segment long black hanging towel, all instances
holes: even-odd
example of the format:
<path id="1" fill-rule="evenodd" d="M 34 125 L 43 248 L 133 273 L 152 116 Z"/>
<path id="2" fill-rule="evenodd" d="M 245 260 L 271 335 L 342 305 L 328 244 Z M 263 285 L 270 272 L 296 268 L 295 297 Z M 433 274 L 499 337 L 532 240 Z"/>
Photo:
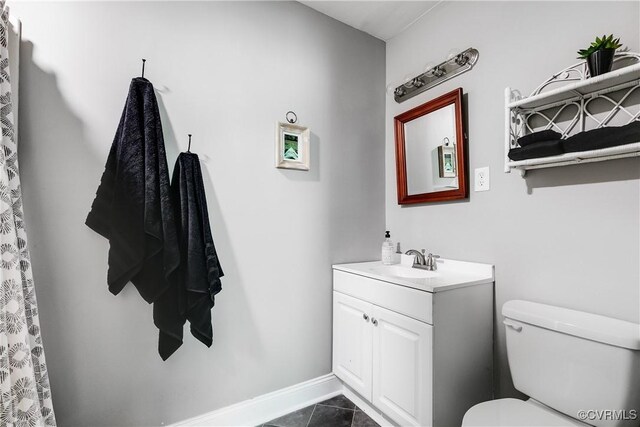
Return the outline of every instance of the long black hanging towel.
<path id="1" fill-rule="evenodd" d="M 109 290 L 117 295 L 130 280 L 146 302 L 162 304 L 166 300 L 173 299 L 174 304 L 181 304 L 178 269 L 180 258 L 173 207 L 170 195 L 170 184 L 160 116 L 153 86 L 146 78 L 134 78 L 131 83 L 126 103 L 91 210 L 85 224 L 109 240 L 108 270 L 107 279 Z M 168 358 L 182 343 L 182 327 L 180 310 L 177 306 L 169 313 L 157 313 L 154 307 L 154 323 L 160 329 L 159 350 L 162 359 Z"/>
<path id="2" fill-rule="evenodd" d="M 217 255 L 211 231 L 200 162 L 196 153 L 184 152 L 179 155 L 174 169 L 171 186 L 171 191 L 178 220 L 178 236 L 181 256 L 180 275 L 186 291 L 186 300 L 185 317 L 189 321 L 192 335 L 206 345 L 211 347 L 213 340 L 213 334 L 211 318 L 211 310 L 215 303 L 215 295 L 221 291 L 221 278 L 224 274 Z"/>

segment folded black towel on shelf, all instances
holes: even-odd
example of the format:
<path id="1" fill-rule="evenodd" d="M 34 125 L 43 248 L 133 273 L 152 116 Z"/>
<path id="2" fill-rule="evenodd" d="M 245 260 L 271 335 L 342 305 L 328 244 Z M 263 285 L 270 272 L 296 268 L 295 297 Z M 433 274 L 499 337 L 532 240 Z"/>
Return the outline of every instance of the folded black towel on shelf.
<path id="1" fill-rule="evenodd" d="M 556 131 L 550 130 L 542 130 L 544 131 L 535 132 L 518 138 L 517 142 L 520 147 L 524 147 L 537 142 L 544 141 L 553 141 L 561 139 L 562 135 Z"/>
<path id="2" fill-rule="evenodd" d="M 526 146 L 509 150 L 508 157 L 512 160 L 516 161 L 537 158 L 559 155 L 564 153 L 562 142 L 562 140 L 555 140 L 551 141 L 539 141 L 534 144 L 526 145 Z"/>
<path id="3" fill-rule="evenodd" d="M 640 142 L 640 121 L 637 120 L 627 125 L 618 127 L 605 127 L 579 133 L 563 141 L 564 152 L 575 152 L 593 150 L 607 148 L 636 142 Z"/>

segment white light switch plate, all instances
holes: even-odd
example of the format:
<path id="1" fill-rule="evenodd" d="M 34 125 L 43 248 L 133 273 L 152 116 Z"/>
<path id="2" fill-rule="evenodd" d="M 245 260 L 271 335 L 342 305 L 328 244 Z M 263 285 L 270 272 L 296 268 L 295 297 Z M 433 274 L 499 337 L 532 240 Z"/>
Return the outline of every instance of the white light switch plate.
<path id="1" fill-rule="evenodd" d="M 490 190 L 490 172 L 489 167 L 484 167 L 480 168 L 476 168 L 475 171 L 474 190 L 477 192 Z"/>

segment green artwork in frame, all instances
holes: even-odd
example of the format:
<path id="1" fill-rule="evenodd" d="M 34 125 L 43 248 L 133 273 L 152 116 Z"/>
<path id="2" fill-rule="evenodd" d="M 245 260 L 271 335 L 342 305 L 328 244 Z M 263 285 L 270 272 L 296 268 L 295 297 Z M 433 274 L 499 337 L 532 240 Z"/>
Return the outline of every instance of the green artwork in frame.
<path id="1" fill-rule="evenodd" d="M 299 148 L 299 139 L 298 135 L 290 134 L 285 132 L 284 135 L 283 159 L 288 160 L 298 161 L 300 157 Z"/>
<path id="2" fill-rule="evenodd" d="M 277 122 L 276 129 L 276 158 L 275 167 L 283 169 L 292 169 L 308 171 L 310 162 L 310 132 L 308 128 L 290 123 Z"/>

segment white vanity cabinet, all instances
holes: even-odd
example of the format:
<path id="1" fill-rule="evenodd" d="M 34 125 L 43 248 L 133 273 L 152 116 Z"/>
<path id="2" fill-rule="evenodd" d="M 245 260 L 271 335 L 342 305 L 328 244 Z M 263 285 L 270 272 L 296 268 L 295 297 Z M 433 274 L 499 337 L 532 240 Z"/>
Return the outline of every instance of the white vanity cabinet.
<path id="1" fill-rule="evenodd" d="M 372 365 L 373 353 L 372 349 L 373 337 L 373 331 L 371 327 L 370 320 L 372 309 L 372 304 L 334 291 L 333 302 L 333 369 L 334 373 L 367 400 L 372 401 Z"/>
<path id="2" fill-rule="evenodd" d="M 386 275 L 384 266 L 378 262 L 334 265 L 333 320 L 333 372 L 347 386 L 387 418 L 402 426 L 459 426 L 465 411 L 475 404 L 492 398 L 493 295 L 493 267 L 488 265 L 482 274 L 450 274 L 446 271 L 439 272 L 428 278 L 405 278 Z M 451 261 L 453 269 L 458 261 Z"/>
<path id="3" fill-rule="evenodd" d="M 420 397 L 430 395 L 431 365 L 432 326 L 408 317 L 338 292 L 334 292 L 334 334 L 333 365 L 334 373 L 355 391 L 393 419 L 397 420 L 403 425 L 425 425 L 431 417 L 431 404 Z"/>

